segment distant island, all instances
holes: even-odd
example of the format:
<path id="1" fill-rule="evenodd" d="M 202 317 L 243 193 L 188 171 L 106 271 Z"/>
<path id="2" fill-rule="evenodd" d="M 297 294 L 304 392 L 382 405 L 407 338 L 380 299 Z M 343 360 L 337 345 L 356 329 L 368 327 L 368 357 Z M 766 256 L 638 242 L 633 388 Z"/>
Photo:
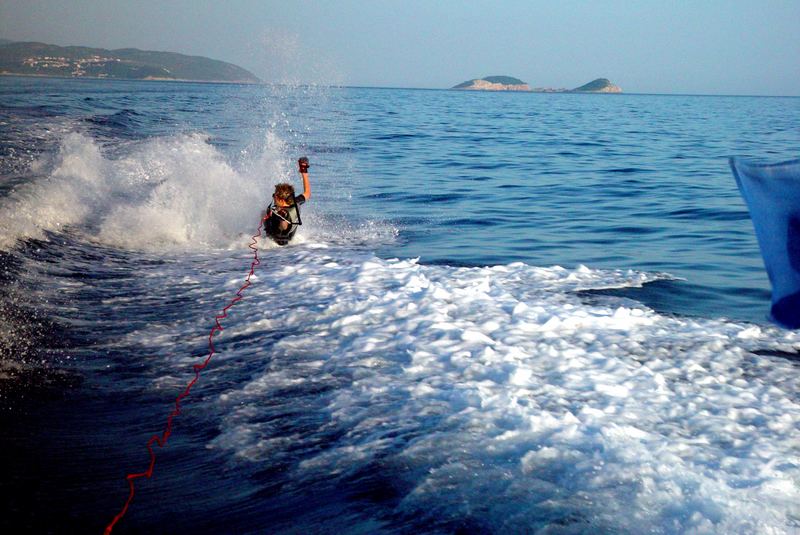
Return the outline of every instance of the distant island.
<path id="1" fill-rule="evenodd" d="M 475 79 L 464 82 L 453 87 L 453 89 L 493 91 L 531 91 L 530 85 L 516 78 L 508 76 L 489 76 L 481 79 Z"/>
<path id="2" fill-rule="evenodd" d="M 599 78 L 577 88 L 573 89 L 560 89 L 541 87 L 531 88 L 528 83 L 516 78 L 508 76 L 490 76 L 485 78 L 469 80 L 452 87 L 452 89 L 465 90 L 488 91 L 520 91 L 535 92 L 558 93 L 621 93 L 622 89 L 605 78 Z"/>
<path id="3" fill-rule="evenodd" d="M 605 78 L 599 78 L 570 91 L 572 92 L 580 92 L 603 93 L 622 93 L 622 89 Z"/>
<path id="4" fill-rule="evenodd" d="M 185 81 L 259 83 L 260 79 L 248 71 L 233 64 L 200 56 L 191 56 L 169 52 L 145 51 L 133 48 L 112 50 L 74 46 L 64 47 L 36 42 L 12 42 L 0 39 L 0 74 L 11 75 L 66 77 L 107 79 Z"/>

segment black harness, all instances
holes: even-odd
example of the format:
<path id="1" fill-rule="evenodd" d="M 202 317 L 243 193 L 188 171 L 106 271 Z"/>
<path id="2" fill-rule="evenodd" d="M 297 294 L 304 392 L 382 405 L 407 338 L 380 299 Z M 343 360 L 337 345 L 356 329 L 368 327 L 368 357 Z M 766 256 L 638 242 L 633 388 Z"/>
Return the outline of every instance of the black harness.
<path id="1" fill-rule="evenodd" d="M 291 206 L 280 208 L 275 205 L 273 201 L 268 207 L 265 218 L 265 231 L 277 244 L 282 246 L 288 244 L 291 240 L 296 232 L 298 226 L 302 225 L 302 221 L 300 215 L 299 205 L 293 196 Z M 282 222 L 289 225 L 284 229 L 280 228 Z"/>

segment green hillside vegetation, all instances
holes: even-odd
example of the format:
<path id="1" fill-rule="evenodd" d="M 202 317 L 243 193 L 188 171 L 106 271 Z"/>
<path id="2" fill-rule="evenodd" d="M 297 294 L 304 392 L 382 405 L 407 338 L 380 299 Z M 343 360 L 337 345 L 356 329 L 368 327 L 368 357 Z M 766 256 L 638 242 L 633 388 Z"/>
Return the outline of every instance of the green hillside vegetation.
<path id="1" fill-rule="evenodd" d="M 469 80 L 452 87 L 454 88 L 451 89 L 459 89 L 472 86 L 474 81 L 475 80 Z"/>
<path id="2" fill-rule="evenodd" d="M 523 85 L 526 83 L 519 79 L 513 77 L 507 76 L 489 76 L 482 79 L 491 83 L 497 83 L 507 85 Z"/>
<path id="3" fill-rule="evenodd" d="M 572 90 L 572 91 L 577 92 L 594 92 L 601 91 L 606 88 L 613 85 L 608 79 L 602 78 L 598 78 L 586 84 Z"/>
<path id="4" fill-rule="evenodd" d="M 492 83 L 508 85 L 523 85 L 527 83 L 517 78 L 508 76 L 490 76 L 480 79 Z M 453 87 L 453 89 L 458 89 L 473 86 L 475 79 L 464 82 Z"/>
<path id="5" fill-rule="evenodd" d="M 0 73 L 7 74 L 123 79 L 155 79 L 255 83 L 261 81 L 248 71 L 233 64 L 200 56 L 191 56 L 168 52 L 145 51 L 132 48 L 112 50 L 74 46 L 64 47 L 35 42 L 11 42 L 0 44 Z"/>

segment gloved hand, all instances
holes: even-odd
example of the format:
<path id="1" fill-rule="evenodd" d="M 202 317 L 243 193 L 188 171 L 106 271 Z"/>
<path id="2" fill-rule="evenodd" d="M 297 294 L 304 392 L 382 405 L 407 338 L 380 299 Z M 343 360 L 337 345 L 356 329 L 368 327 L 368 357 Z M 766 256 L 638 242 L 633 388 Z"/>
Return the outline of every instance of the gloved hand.
<path id="1" fill-rule="evenodd" d="M 304 173 L 308 172 L 309 165 L 309 161 L 307 157 L 302 157 L 298 159 L 299 169 L 300 173 Z"/>

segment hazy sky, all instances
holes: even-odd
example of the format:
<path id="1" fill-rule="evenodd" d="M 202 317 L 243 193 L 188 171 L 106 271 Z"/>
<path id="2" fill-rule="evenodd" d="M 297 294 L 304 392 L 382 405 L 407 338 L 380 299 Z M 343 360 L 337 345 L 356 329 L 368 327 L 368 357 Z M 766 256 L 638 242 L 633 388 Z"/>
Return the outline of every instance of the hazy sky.
<path id="1" fill-rule="evenodd" d="M 446 88 L 469 79 L 491 75 L 513 75 L 535 86 L 574 88 L 598 77 L 608 78 L 628 92 L 658 93 L 800 95 L 800 0 L 628 0 L 624 1 L 524 0 L 374 0 L 0 0 L 0 38 L 108 48 L 132 47 L 206 56 L 236 63 L 265 80 L 371 86 Z"/>

